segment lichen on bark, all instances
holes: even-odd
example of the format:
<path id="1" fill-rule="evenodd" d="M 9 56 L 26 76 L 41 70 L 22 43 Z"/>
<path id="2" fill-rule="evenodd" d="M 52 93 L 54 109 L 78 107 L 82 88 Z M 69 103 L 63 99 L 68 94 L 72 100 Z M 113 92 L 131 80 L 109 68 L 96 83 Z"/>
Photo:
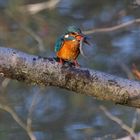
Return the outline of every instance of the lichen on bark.
<path id="1" fill-rule="evenodd" d="M 35 84 L 39 86 L 55 86 L 79 93 L 85 95 L 91 96 L 101 100 L 107 100 L 116 103 L 129 106 L 136 107 L 140 108 L 140 83 L 136 81 L 129 80 L 105 73 L 85 68 L 79 68 L 75 67 L 72 65 L 61 65 L 57 63 L 56 59 L 50 58 L 41 57 L 21 52 L 17 50 L 8 48 L 0 47 L 0 75 L 7 78 L 16 79 L 16 80 L 21 81 L 32 84 Z"/>

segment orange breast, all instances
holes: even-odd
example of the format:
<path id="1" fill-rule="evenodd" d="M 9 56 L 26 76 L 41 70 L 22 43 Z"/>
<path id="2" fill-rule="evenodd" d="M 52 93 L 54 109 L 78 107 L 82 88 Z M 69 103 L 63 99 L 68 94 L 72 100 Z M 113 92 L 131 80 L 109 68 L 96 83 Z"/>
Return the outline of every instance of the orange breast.
<path id="1" fill-rule="evenodd" d="M 76 40 L 72 40 L 68 41 L 64 41 L 64 42 L 61 48 L 57 53 L 57 57 L 58 57 L 65 60 L 75 60 L 78 56 L 80 52 L 79 47 L 79 42 Z"/>

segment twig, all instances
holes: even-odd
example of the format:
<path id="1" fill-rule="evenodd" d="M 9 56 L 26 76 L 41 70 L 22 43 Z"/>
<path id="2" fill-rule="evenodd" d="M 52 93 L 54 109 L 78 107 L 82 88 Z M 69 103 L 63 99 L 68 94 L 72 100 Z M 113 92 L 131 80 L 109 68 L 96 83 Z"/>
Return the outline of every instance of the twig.
<path id="1" fill-rule="evenodd" d="M 1 86 L 2 84 L 2 88 L 6 88 L 11 80 L 7 78 L 5 78 L 2 82 Z"/>
<path id="2" fill-rule="evenodd" d="M 32 126 L 32 114 L 34 110 L 37 103 L 38 95 L 41 93 L 37 90 L 34 94 L 31 105 L 30 106 L 28 113 L 29 111 L 28 115 L 27 120 L 27 129 L 30 130 L 31 130 Z"/>
<path id="3" fill-rule="evenodd" d="M 138 138 L 133 129 L 131 128 L 127 125 L 120 119 L 119 118 L 112 115 L 104 106 L 100 106 L 100 109 L 104 112 L 106 116 L 121 126 L 121 128 L 128 132 L 135 140 L 138 140 Z"/>
<path id="4" fill-rule="evenodd" d="M 90 34 L 97 33 L 110 32 L 123 28 L 131 25 L 136 23 L 140 23 L 140 18 L 139 18 L 132 20 L 118 25 L 112 26 L 114 27 L 100 28 L 96 28 L 91 30 L 85 31 L 82 32 L 85 34 Z"/>
<path id="5" fill-rule="evenodd" d="M 137 108 L 134 114 L 134 116 L 132 122 L 132 129 L 135 130 L 137 123 L 138 111 L 138 110 Z"/>
<path id="6" fill-rule="evenodd" d="M 31 35 L 38 43 L 38 47 L 40 52 L 44 52 L 45 50 L 45 49 L 42 39 L 32 30 L 23 24 L 21 23 L 19 23 L 21 28 Z"/>
<path id="7" fill-rule="evenodd" d="M 31 140 L 36 140 L 36 138 L 31 129 L 28 129 L 28 125 L 27 127 L 26 125 L 13 109 L 8 105 L 7 101 L 6 101 L 4 96 L 0 96 L 0 109 L 4 110 L 9 113 L 18 124 L 26 131 Z M 7 79 L 7 78 L 3 80 L 1 87 L 2 91 L 4 91 L 4 90 L 7 86 L 10 81 L 10 79 Z"/>
<path id="8" fill-rule="evenodd" d="M 19 9 L 26 11 L 24 12 L 28 11 L 30 14 L 34 15 L 32 14 L 36 14 L 41 11 L 47 9 L 54 9 L 56 6 L 60 1 L 61 0 L 48 0 L 50 1 L 40 3 L 25 5 L 27 6 L 23 6 Z"/>
<path id="9" fill-rule="evenodd" d="M 30 35 L 37 41 L 39 50 L 40 52 L 44 52 L 45 50 L 44 44 L 43 41 L 39 35 L 38 35 L 32 30 L 25 25 L 21 22 L 15 18 L 11 11 L 6 11 L 8 16 L 9 16 L 15 20 L 25 32 L 26 32 Z"/>
<path id="10" fill-rule="evenodd" d="M 0 102 L 0 107 L 3 111 L 4 110 L 9 113 L 18 124 L 26 131 L 29 136 L 31 140 L 36 140 L 36 138 L 31 130 L 28 130 L 26 125 L 25 124 L 20 118 L 17 114 L 12 108 L 7 105 L 1 104 Z"/>
<path id="11" fill-rule="evenodd" d="M 13 118 L 22 128 L 26 130 L 26 126 L 24 122 L 23 124 L 23 122 L 18 116 L 15 111 L 8 106 L 9 105 L 0 104 L 0 108 L 6 111 L 6 112 L 10 113 L 10 114 Z"/>

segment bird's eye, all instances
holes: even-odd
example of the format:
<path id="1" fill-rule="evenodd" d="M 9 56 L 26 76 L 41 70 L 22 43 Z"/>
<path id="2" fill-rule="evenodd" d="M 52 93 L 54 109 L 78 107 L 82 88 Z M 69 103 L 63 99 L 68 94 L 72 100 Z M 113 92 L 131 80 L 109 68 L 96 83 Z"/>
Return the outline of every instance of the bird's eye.
<path id="1" fill-rule="evenodd" d="M 76 35 L 76 33 L 74 32 L 71 33 L 72 35 Z"/>

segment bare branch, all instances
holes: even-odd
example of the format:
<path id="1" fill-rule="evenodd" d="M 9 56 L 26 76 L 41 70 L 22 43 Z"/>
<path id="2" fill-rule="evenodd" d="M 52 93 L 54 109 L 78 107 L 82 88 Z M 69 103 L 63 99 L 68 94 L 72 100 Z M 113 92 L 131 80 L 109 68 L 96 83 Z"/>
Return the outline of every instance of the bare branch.
<path id="1" fill-rule="evenodd" d="M 34 15 L 32 14 L 36 14 L 41 11 L 47 9 L 54 9 L 56 6 L 60 1 L 61 0 L 48 0 L 50 1 L 40 3 L 32 4 L 27 5 L 20 8 L 22 10 L 27 11 L 31 14 Z"/>
<path id="2" fill-rule="evenodd" d="M 17 114 L 10 106 L 0 103 L 0 109 L 2 109 L 9 113 L 18 124 L 25 130 L 31 139 L 32 140 L 36 140 L 36 138 L 33 133 L 33 132 L 28 130 L 25 123 L 23 122 Z"/>
<path id="3" fill-rule="evenodd" d="M 27 129 L 31 131 L 32 129 L 32 114 L 36 106 L 37 102 L 38 94 L 39 96 L 40 92 L 41 91 L 37 90 L 34 95 L 32 101 L 31 105 L 30 105 L 29 109 L 28 113 L 29 111 L 27 119 Z"/>
<path id="4" fill-rule="evenodd" d="M 13 15 L 11 11 L 6 11 L 7 15 L 14 19 L 20 26 L 21 28 L 22 29 L 26 32 L 32 37 L 33 37 L 33 38 L 38 44 L 38 48 L 40 52 L 44 52 L 45 51 L 45 47 L 43 41 L 40 36 L 36 34 L 33 30 L 29 28 L 23 23 L 16 19 L 14 15 Z"/>
<path id="5" fill-rule="evenodd" d="M 101 28 L 97 28 L 87 31 L 82 32 L 85 34 L 101 33 L 106 32 L 110 32 L 123 28 L 127 27 L 133 24 L 140 23 L 140 18 L 136 19 L 135 19 L 121 24 L 113 26 L 113 27 Z"/>
<path id="6" fill-rule="evenodd" d="M 133 129 L 127 125 L 120 119 L 119 118 L 112 115 L 104 106 L 100 106 L 100 108 L 103 112 L 104 110 L 105 115 L 109 118 L 114 121 L 121 126 L 121 128 L 128 132 L 135 140 L 139 139 L 138 138 Z"/>
<path id="7" fill-rule="evenodd" d="M 32 55 L 29 55 L 25 53 L 18 51 L 17 50 L 8 48 L 0 47 L 0 75 L 2 75 L 5 77 L 18 80 L 18 81 L 22 81 L 27 83 L 34 84 L 41 86 L 47 86 L 47 85 L 60 87 L 74 92 L 90 96 L 92 96 L 98 99 L 103 100 L 113 101 L 115 103 L 140 108 L 140 83 L 136 81 L 126 79 L 111 75 L 101 72 L 85 68 L 77 68 L 73 66 L 63 65 L 58 64 L 55 59 L 51 58 L 44 58 Z"/>
<path id="8" fill-rule="evenodd" d="M 23 122 L 23 121 L 18 115 L 14 109 L 11 109 L 13 108 L 9 106 L 11 105 L 9 105 L 7 100 L 6 99 L 2 94 L 0 97 L 0 109 L 1 109 L 9 113 L 12 117 L 17 123 L 17 125 L 18 123 L 20 127 L 21 126 L 27 133 L 31 140 L 36 140 L 36 138 L 31 129 L 28 129 L 32 127 L 28 127 L 28 123 L 26 127 L 26 123 Z M 2 93 L 4 90 L 5 92 L 4 88 L 5 89 L 10 81 L 10 79 L 6 78 L 2 81 L 1 86 Z M 28 122 L 28 117 L 27 120 Z"/>
<path id="9" fill-rule="evenodd" d="M 39 50 L 41 52 L 45 51 L 45 47 L 43 41 L 39 35 L 38 35 L 32 30 L 26 26 L 20 23 L 20 27 L 29 34 L 37 41 Z"/>
<path id="10" fill-rule="evenodd" d="M 21 119 L 17 116 L 16 112 L 7 105 L 1 104 L 0 103 L 0 108 L 11 114 L 11 115 L 16 122 L 24 129 L 26 129 L 26 126 Z"/>
<path id="11" fill-rule="evenodd" d="M 5 78 L 2 83 L 2 88 L 6 88 L 10 81 L 10 79 L 6 78 Z"/>
<path id="12" fill-rule="evenodd" d="M 140 109 L 136 109 L 135 114 L 134 112 L 134 116 L 132 120 L 132 129 L 135 130 L 137 124 L 138 116 L 138 110 Z"/>

